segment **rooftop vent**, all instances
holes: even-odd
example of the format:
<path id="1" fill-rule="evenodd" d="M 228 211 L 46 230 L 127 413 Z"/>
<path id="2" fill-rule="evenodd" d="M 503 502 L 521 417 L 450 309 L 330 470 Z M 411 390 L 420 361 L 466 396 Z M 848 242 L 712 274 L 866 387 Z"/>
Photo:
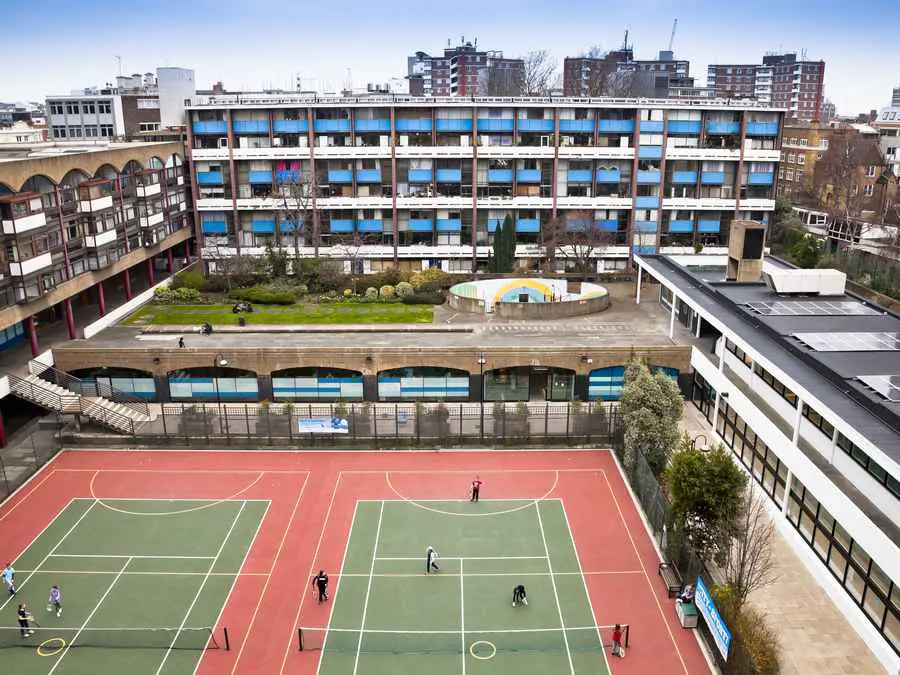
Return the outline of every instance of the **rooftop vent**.
<path id="1" fill-rule="evenodd" d="M 765 282 L 769 288 L 779 294 L 792 295 L 804 295 L 837 296 L 843 295 L 845 290 L 846 274 L 838 270 L 830 269 L 781 269 L 767 266 L 763 274 Z"/>

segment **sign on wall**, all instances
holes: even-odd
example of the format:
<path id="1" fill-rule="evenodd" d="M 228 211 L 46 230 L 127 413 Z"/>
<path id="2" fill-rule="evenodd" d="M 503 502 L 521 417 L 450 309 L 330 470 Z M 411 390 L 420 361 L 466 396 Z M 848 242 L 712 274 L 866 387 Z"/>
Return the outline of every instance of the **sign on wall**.
<path id="1" fill-rule="evenodd" d="M 313 434 L 317 433 L 330 434 L 349 434 L 349 426 L 347 420 L 342 418 L 334 417 L 330 419 L 298 419 L 298 429 L 300 433 L 309 433 Z"/>
<path id="2" fill-rule="evenodd" d="M 732 635 L 718 611 L 710 594 L 701 577 L 697 578 L 694 602 L 707 624 L 718 648 L 723 657 L 727 660 Z"/>

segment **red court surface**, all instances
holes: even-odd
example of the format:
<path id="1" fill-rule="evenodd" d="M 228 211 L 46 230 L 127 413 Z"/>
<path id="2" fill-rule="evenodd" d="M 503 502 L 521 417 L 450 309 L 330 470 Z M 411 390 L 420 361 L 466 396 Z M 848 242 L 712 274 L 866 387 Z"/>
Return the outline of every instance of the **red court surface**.
<path id="1" fill-rule="evenodd" d="M 462 499 L 469 480 L 477 473 L 483 481 L 482 498 L 562 499 L 598 624 L 630 623 L 632 643 L 625 659 L 609 658 L 615 675 L 699 674 L 711 672 L 692 632 L 678 626 L 673 605 L 657 572 L 659 559 L 610 451 L 437 452 L 145 451 L 64 451 L 0 507 L 0 559 L 13 561 L 73 498 L 127 498 L 264 499 L 272 502 L 220 618 L 220 626 L 228 626 L 232 649 L 206 652 L 197 671 L 200 675 L 294 673 L 314 673 L 319 653 L 297 650 L 296 626 L 327 626 L 332 603 L 315 604 L 309 580 L 322 567 L 330 572 L 334 593 L 340 593 L 339 572 L 357 499 Z"/>

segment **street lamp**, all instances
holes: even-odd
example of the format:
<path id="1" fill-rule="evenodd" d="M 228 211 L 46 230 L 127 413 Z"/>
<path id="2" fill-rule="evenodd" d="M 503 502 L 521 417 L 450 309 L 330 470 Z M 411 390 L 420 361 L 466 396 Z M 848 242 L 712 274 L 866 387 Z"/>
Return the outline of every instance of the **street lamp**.
<path id="1" fill-rule="evenodd" d="M 222 423 L 221 419 L 222 415 L 222 407 L 220 391 L 217 374 L 218 368 L 227 366 L 228 362 L 223 355 L 220 353 L 215 356 L 213 363 L 213 378 L 218 412 L 220 420 L 220 434 L 222 430 Z"/>
<path id="2" fill-rule="evenodd" d="M 486 362 L 485 352 L 480 352 L 479 355 L 478 360 L 480 371 L 480 394 L 479 398 L 480 402 L 480 434 L 482 441 L 484 438 L 484 397 L 485 393 L 484 372 L 484 366 Z"/>

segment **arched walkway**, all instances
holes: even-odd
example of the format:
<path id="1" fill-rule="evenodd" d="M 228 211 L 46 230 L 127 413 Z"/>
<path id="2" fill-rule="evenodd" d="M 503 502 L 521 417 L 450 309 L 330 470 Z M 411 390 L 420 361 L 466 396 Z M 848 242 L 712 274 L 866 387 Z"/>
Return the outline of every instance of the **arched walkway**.
<path id="1" fill-rule="evenodd" d="M 361 372 L 352 370 L 322 367 L 302 367 L 279 370 L 272 373 L 272 392 L 273 400 L 280 401 L 288 400 L 307 401 L 358 401 L 363 399 L 363 376 Z"/>
<path id="2" fill-rule="evenodd" d="M 469 373 L 463 370 L 430 366 L 416 366 L 386 370 L 378 372 L 378 399 L 384 401 L 419 400 L 467 400 L 469 395 Z"/>
<path id="3" fill-rule="evenodd" d="M 256 372 L 235 368 L 209 366 L 184 369 L 169 372 L 167 376 L 171 400 L 236 401 L 255 401 L 259 399 L 259 387 Z"/>

